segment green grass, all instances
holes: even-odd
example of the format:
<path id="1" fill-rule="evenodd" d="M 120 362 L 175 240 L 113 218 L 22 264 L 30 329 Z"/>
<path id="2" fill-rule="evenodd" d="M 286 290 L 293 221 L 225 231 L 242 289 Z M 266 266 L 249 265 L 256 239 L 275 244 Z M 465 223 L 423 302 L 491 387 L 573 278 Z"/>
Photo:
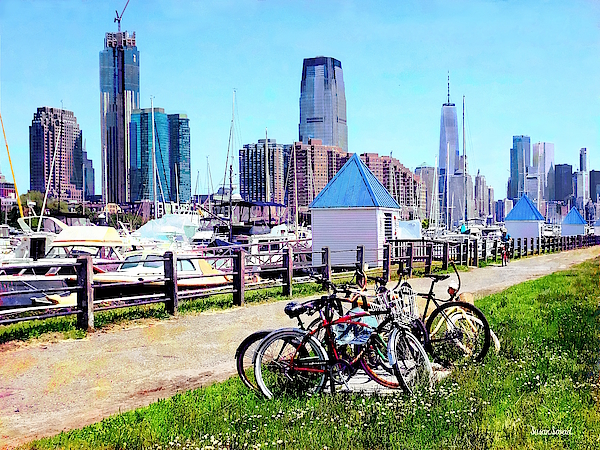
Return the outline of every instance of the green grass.
<path id="1" fill-rule="evenodd" d="M 501 354 L 489 354 L 482 365 L 457 369 L 431 392 L 410 398 L 400 395 L 372 396 L 353 395 L 321 396 L 310 398 L 283 398 L 267 401 L 249 391 L 235 378 L 209 387 L 186 392 L 137 410 L 114 416 L 90 426 L 31 443 L 26 448 L 36 449 L 59 448 L 152 448 L 156 449 L 265 448 L 397 449 L 430 448 L 480 449 L 547 448 L 598 448 L 600 436 L 599 372 L 600 326 L 598 304 L 600 270 L 596 259 L 570 270 L 518 285 L 478 302 L 502 342 Z M 531 430 L 544 430 L 569 434 L 545 436 L 533 434 Z"/>

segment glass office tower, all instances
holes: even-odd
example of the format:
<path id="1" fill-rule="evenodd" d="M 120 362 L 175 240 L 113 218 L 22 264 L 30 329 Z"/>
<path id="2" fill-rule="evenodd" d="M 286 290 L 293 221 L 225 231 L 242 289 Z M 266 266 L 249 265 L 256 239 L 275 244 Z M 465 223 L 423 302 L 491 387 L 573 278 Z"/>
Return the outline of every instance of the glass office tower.
<path id="1" fill-rule="evenodd" d="M 140 106 L 139 82 L 139 53 L 136 46 L 135 33 L 131 36 L 126 32 L 106 33 L 103 50 L 99 53 L 100 69 L 100 95 L 101 115 L 102 189 L 103 200 L 116 203 L 122 203 L 131 201 L 130 146 L 129 126 L 132 112 Z"/>
<path id="2" fill-rule="evenodd" d="M 131 150 L 129 164 L 131 172 L 131 201 L 154 200 L 153 187 L 156 177 L 152 176 L 153 167 L 152 154 L 152 129 L 150 125 L 152 120 L 152 108 L 134 110 L 131 116 L 131 123 L 130 144 Z M 156 189 L 158 200 L 168 202 L 172 201 L 171 192 L 171 177 L 169 153 L 170 147 L 168 118 L 163 109 L 154 107 L 155 131 L 155 150 L 157 171 L 160 182 Z"/>
<path id="3" fill-rule="evenodd" d="M 530 136 L 519 135 L 521 136 L 513 136 L 513 146 L 510 151 L 510 188 L 509 197 L 514 200 L 522 197 L 525 192 L 525 180 L 531 166 L 530 141 Z"/>
<path id="4" fill-rule="evenodd" d="M 448 95 L 447 102 L 442 105 L 440 125 L 440 139 L 438 160 L 439 174 L 439 183 L 438 190 L 440 197 L 440 219 L 443 223 L 448 224 L 451 213 L 449 210 L 452 205 L 447 193 L 449 189 L 450 179 L 459 168 L 462 174 L 462 167 L 458 168 L 459 162 L 459 153 L 458 130 L 457 114 L 455 104 L 450 102 L 450 88 L 448 83 Z"/>
<path id="5" fill-rule="evenodd" d="M 346 107 L 345 90 L 341 62 L 331 57 L 320 57 L 304 59 L 301 85 L 300 106 L 299 141 L 306 143 L 312 138 L 320 139 L 323 145 L 341 147 L 344 151 L 348 152 L 348 138 L 346 118 Z"/>
<path id="6" fill-rule="evenodd" d="M 179 196 L 179 202 L 189 202 L 191 198 L 190 148 L 190 135 L 189 120 L 185 114 L 168 114 L 170 140 L 169 161 L 171 184 L 171 198 L 176 201 Z"/>

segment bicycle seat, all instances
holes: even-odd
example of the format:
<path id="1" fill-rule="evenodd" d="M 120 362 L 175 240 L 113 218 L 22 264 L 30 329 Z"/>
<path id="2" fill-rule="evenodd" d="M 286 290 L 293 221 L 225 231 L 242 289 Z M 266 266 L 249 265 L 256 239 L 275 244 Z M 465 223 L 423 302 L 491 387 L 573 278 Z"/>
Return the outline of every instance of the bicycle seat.
<path id="1" fill-rule="evenodd" d="M 380 277 L 375 277 L 374 279 L 376 283 L 382 286 L 386 286 L 387 282 L 384 278 Z"/>
<path id="2" fill-rule="evenodd" d="M 447 274 L 441 274 L 443 275 L 437 274 L 427 274 L 424 276 L 432 279 L 437 282 L 440 281 L 448 279 L 451 276 Z"/>
<path id="3" fill-rule="evenodd" d="M 294 318 L 298 317 L 308 311 L 309 309 L 308 305 L 304 304 L 299 304 L 295 302 L 290 302 L 284 307 L 284 311 L 290 318 Z"/>

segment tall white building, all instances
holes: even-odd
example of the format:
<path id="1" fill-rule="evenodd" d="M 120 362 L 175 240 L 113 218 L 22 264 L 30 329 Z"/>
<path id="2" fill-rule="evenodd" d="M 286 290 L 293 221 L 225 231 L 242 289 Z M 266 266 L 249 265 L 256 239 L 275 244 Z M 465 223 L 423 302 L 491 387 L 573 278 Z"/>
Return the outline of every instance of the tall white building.
<path id="1" fill-rule="evenodd" d="M 554 197 L 554 143 L 539 142 L 532 145 L 533 147 L 532 169 L 528 174 L 538 178 L 540 186 L 540 195 L 541 199 L 548 201 Z"/>

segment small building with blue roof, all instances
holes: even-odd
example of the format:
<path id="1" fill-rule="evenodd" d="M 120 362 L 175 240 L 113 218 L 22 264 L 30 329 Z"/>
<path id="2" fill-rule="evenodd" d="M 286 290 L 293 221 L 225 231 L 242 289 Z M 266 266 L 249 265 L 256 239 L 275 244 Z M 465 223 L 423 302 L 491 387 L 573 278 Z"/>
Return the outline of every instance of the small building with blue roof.
<path id="1" fill-rule="evenodd" d="M 320 253 L 323 247 L 329 247 L 332 265 L 351 265 L 355 263 L 357 246 L 363 245 L 365 249 L 365 262 L 372 266 L 381 266 L 383 243 L 388 239 L 399 237 L 400 228 L 400 206 L 360 158 L 355 153 L 322 190 L 309 206 L 311 212 L 313 260 L 316 265 L 321 263 Z"/>
<path id="2" fill-rule="evenodd" d="M 568 214 L 566 215 L 561 224 L 561 236 L 571 236 L 584 235 L 585 233 L 586 222 L 579 212 L 576 207 L 572 207 Z"/>
<path id="3" fill-rule="evenodd" d="M 505 218 L 505 226 L 509 235 L 514 239 L 521 238 L 541 238 L 543 226 L 545 219 L 527 195 L 523 195 Z"/>

